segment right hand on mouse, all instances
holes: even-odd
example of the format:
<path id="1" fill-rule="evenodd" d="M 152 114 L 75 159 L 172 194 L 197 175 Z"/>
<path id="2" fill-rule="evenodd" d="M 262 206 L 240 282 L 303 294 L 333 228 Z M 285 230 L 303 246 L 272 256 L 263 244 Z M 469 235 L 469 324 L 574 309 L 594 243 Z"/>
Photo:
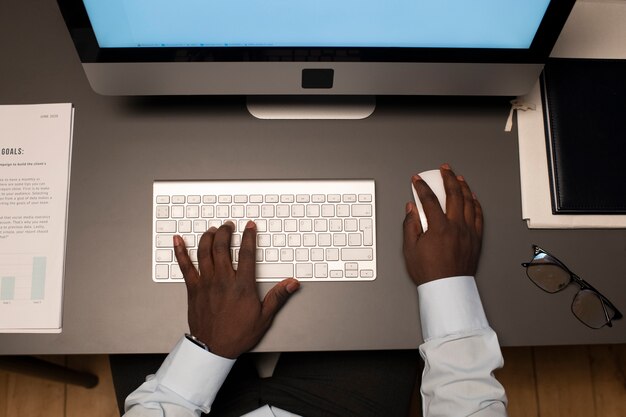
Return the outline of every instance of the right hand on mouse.
<path id="1" fill-rule="evenodd" d="M 456 176 L 447 163 L 443 164 L 440 169 L 446 193 L 446 214 L 442 210 L 437 198 L 426 183 L 417 176 L 412 177 L 412 181 L 422 203 L 429 225 L 427 232 L 423 232 L 417 208 L 413 202 L 407 203 L 403 231 L 404 238 L 403 249 L 407 269 L 412 279 L 418 286 L 437 279 L 455 276 L 475 275 L 481 250 L 483 223 L 483 215 L 481 205 L 472 193 L 466 181 L 460 176 Z"/>
<path id="2" fill-rule="evenodd" d="M 291 296 L 299 287 L 299 282 L 291 277 L 275 285 L 266 295 L 263 301 L 259 300 L 255 278 L 256 226 L 251 220 L 245 227 L 240 248 L 238 270 L 233 269 L 230 251 L 231 236 L 233 231 L 233 223 L 227 222 L 218 229 L 213 227 L 203 234 L 198 247 L 199 271 L 195 268 L 187 252 L 183 239 L 179 236 L 174 236 L 174 251 L 185 280 L 188 296 L 188 319 L 191 334 L 206 344 L 212 353 L 222 357 L 233 359 L 250 350 L 260 341 L 272 323 L 274 317 Z"/>

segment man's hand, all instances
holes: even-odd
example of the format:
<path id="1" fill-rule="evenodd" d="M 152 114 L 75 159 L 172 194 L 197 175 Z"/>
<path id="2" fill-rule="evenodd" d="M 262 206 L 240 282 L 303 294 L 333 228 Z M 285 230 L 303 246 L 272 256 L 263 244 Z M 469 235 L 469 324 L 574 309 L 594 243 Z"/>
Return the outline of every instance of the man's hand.
<path id="1" fill-rule="evenodd" d="M 446 192 L 446 213 L 443 212 L 437 198 L 426 183 L 416 175 L 412 179 L 413 184 L 422 203 L 428 222 L 428 230 L 423 233 L 417 208 L 413 202 L 407 203 L 404 224 L 404 241 L 403 248 L 406 265 L 412 280 L 418 285 L 441 278 L 464 275 L 473 276 L 477 269 L 482 239 L 483 220 L 482 209 L 478 201 L 463 178 L 455 175 L 448 165 L 444 164 L 440 168 Z"/>
<path id="2" fill-rule="evenodd" d="M 174 247 L 176 258 L 183 274 L 187 288 L 188 298 L 188 319 L 191 334 L 206 344 L 213 353 L 222 357 L 234 359 L 256 346 L 269 328 L 276 314 L 289 298 L 299 287 L 299 282 L 291 278 L 276 284 L 266 295 L 263 301 L 259 300 L 255 278 L 256 226 L 254 222 L 249 221 L 243 233 L 239 254 L 238 271 L 233 270 L 230 251 L 231 237 L 234 227 L 232 223 L 227 222 L 218 229 L 212 228 L 203 234 L 198 247 L 199 272 L 194 266 L 189 257 L 182 238 L 178 236 L 174 236 Z"/>

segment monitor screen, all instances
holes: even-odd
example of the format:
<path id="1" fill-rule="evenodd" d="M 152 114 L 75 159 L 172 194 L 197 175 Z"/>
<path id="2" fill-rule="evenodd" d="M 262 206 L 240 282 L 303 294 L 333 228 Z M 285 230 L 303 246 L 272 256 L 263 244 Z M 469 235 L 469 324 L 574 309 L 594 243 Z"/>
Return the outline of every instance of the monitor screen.
<path id="1" fill-rule="evenodd" d="M 92 89 L 102 94 L 117 95 L 346 95 L 522 95 L 534 84 L 576 0 L 300 0 L 57 0 Z"/>
<path id="2" fill-rule="evenodd" d="M 85 6 L 100 48 L 164 47 L 340 47 L 413 48 L 497 48 L 526 49 L 530 47 L 548 7 L 550 0 L 402 0 L 262 0 L 177 0 L 84 0 Z"/>

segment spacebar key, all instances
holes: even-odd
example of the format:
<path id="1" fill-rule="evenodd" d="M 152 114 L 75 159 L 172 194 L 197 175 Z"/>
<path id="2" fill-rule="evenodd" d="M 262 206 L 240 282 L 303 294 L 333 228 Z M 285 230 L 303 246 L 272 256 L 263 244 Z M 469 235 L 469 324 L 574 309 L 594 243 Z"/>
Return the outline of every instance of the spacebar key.
<path id="1" fill-rule="evenodd" d="M 293 264 L 258 264 L 257 262 L 256 269 L 256 278 L 289 278 L 294 276 Z"/>

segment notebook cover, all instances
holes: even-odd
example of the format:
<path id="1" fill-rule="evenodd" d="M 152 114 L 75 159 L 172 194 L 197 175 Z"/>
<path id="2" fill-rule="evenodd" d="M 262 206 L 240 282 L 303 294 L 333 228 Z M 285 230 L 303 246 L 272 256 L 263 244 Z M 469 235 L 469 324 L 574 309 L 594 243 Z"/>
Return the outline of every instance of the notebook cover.
<path id="1" fill-rule="evenodd" d="M 552 59 L 546 64 L 542 76 L 542 93 L 551 179 L 553 214 L 605 214 L 626 213 L 626 60 Z"/>

